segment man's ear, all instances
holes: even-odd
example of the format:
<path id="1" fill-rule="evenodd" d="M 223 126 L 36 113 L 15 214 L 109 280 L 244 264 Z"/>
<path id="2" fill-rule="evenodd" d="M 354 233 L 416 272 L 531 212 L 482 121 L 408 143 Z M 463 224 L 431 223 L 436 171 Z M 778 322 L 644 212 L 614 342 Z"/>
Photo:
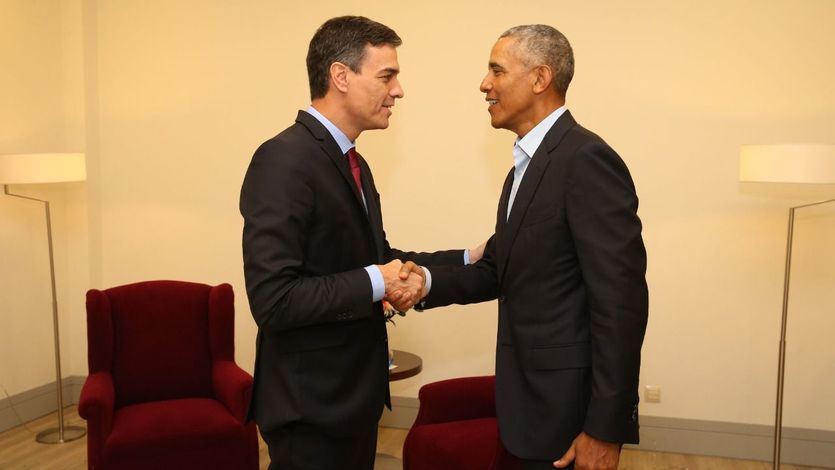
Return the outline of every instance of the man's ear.
<path id="1" fill-rule="evenodd" d="M 539 94 L 549 89 L 551 86 L 553 79 L 553 74 L 551 68 L 546 65 L 539 65 L 533 69 L 534 78 L 533 91 L 535 94 Z"/>
<path id="2" fill-rule="evenodd" d="M 336 89 L 343 93 L 347 92 L 348 87 L 349 67 L 341 62 L 335 62 L 331 64 L 329 71 L 330 75 L 330 81 Z"/>

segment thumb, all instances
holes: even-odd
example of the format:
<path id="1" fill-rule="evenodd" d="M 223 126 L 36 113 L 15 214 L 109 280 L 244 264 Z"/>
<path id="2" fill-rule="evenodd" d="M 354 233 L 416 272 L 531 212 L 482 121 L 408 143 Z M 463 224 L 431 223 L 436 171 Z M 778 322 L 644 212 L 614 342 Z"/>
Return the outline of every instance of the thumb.
<path id="1" fill-rule="evenodd" d="M 575 445 L 574 442 L 561 458 L 553 463 L 554 468 L 565 468 L 573 462 L 575 457 Z"/>
<path id="2" fill-rule="evenodd" d="M 414 262 L 408 261 L 402 265 L 399 274 L 399 278 L 402 280 L 407 280 L 410 274 L 416 266 Z"/>

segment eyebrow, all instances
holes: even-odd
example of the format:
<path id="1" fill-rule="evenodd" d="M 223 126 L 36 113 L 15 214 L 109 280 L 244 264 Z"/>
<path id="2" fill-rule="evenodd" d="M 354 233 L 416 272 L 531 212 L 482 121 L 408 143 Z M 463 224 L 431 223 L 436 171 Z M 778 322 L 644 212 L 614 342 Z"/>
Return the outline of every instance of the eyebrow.
<path id="1" fill-rule="evenodd" d="M 391 74 L 399 74 L 399 70 L 398 68 L 388 67 L 378 72 L 378 75 Z"/>
<path id="2" fill-rule="evenodd" d="M 502 70 L 504 70 L 504 67 L 499 64 L 495 62 L 491 62 L 488 64 L 488 68 L 495 70 L 497 69 Z"/>

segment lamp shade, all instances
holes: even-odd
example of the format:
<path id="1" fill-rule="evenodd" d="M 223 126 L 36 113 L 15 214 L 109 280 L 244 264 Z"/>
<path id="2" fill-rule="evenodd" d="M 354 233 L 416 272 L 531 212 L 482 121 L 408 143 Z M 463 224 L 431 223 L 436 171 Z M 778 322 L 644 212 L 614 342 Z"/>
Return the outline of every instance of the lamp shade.
<path id="1" fill-rule="evenodd" d="M 741 147 L 740 156 L 740 181 L 749 182 L 796 183 L 835 183 L 835 145 L 815 144 L 780 144 L 776 145 L 745 145 Z"/>
<path id="2" fill-rule="evenodd" d="M 86 170 L 84 154 L 78 153 L 45 153 L 41 154 L 12 154 L 0 155 L 0 184 L 25 184 L 82 181 L 86 179 Z"/>

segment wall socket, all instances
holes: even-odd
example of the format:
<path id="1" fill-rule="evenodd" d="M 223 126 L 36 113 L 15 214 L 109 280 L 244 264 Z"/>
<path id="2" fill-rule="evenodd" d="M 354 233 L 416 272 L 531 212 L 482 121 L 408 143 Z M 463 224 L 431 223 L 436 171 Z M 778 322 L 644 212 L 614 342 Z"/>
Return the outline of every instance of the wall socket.
<path id="1" fill-rule="evenodd" d="M 645 401 L 649 403 L 661 403 L 661 386 L 656 386 L 649 385 L 645 387 Z"/>

